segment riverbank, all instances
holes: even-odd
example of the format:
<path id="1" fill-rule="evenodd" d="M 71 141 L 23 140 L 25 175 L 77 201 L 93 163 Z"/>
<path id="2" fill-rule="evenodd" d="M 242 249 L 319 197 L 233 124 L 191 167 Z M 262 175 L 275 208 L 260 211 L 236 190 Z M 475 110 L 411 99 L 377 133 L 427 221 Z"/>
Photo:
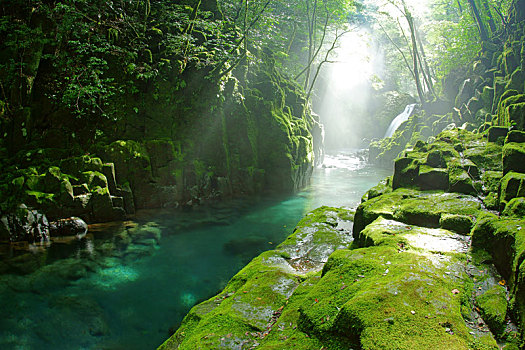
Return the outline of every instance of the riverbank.
<path id="1" fill-rule="evenodd" d="M 481 135 L 455 129 L 440 134 L 432 144 L 420 142 L 396 161 L 394 175 L 368 191 L 353 216 L 352 211 L 326 207 L 315 210 L 300 222 L 291 236 L 275 249 L 261 254 L 233 277 L 222 292 L 192 309 L 176 332 L 160 349 L 224 348 L 300 349 L 324 348 L 389 349 L 498 349 L 501 345 L 506 349 L 523 349 L 523 333 L 515 326 L 525 322 L 525 265 L 525 234 L 522 208 L 521 175 L 519 171 L 522 144 L 515 142 L 523 133 L 512 132 L 505 141 L 489 142 Z M 349 220 L 354 221 L 351 237 Z M 501 209 L 501 215 L 494 214 L 493 209 Z"/>
<path id="2" fill-rule="evenodd" d="M 0 307 L 6 315 L 0 322 L 0 347 L 8 349 L 18 346 L 34 349 L 75 349 L 79 347 L 139 350 L 155 348 L 170 335 L 170 328 L 176 328 L 195 303 L 209 298 L 225 287 L 230 278 L 261 252 L 273 248 L 291 234 L 296 223 L 310 210 L 330 202 L 340 206 L 355 207 L 366 190 L 391 173 L 367 166 L 364 153 L 354 150 L 341 150 L 325 157 L 325 167 L 314 169 L 311 185 L 295 195 L 244 200 L 221 201 L 211 205 L 203 205 L 187 209 L 173 209 L 138 211 L 133 221 L 91 225 L 87 236 L 57 241 L 53 239 L 50 245 L 8 253 L 0 250 Z"/>

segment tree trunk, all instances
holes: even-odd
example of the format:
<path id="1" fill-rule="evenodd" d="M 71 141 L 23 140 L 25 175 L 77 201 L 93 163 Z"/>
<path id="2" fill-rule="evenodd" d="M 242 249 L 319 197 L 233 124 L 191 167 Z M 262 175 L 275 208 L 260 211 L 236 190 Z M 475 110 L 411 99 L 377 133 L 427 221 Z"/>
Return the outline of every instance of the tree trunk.
<path id="1" fill-rule="evenodd" d="M 415 28 L 415 31 L 417 42 L 419 46 L 419 58 L 424 79 L 429 91 L 435 96 L 436 96 L 433 85 L 432 76 L 427 61 L 426 56 L 422 42 L 418 31 Z"/>
<path id="2" fill-rule="evenodd" d="M 420 102 L 423 104 L 425 101 L 423 89 L 420 78 L 418 63 L 418 52 L 415 34 L 415 30 L 413 18 L 406 5 L 403 0 L 404 10 L 404 14 L 409 26 L 411 37 L 411 41 L 413 53 L 413 67 L 415 81 L 418 94 Z"/>
<path id="3" fill-rule="evenodd" d="M 488 41 L 488 35 L 485 26 L 483 22 L 479 11 L 476 5 L 474 0 L 468 0 L 468 2 L 471 8 L 480 33 L 480 37 L 482 41 Z"/>
<path id="4" fill-rule="evenodd" d="M 489 4 L 488 4 L 487 0 L 480 0 L 486 15 L 488 19 L 488 24 L 492 34 L 495 34 L 497 30 L 495 23 Z"/>
<path id="5" fill-rule="evenodd" d="M 456 2 L 460 13 L 461 15 L 463 11 L 462 6 L 460 0 L 456 0 Z"/>

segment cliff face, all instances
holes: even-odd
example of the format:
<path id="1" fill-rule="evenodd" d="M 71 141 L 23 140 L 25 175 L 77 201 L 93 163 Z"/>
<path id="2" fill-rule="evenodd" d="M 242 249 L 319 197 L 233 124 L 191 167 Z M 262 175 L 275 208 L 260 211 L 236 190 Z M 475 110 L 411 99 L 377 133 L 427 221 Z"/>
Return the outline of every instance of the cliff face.
<path id="1" fill-rule="evenodd" d="M 46 214 L 52 219 L 74 215 L 92 222 L 122 219 L 136 209 L 193 205 L 206 200 L 271 191 L 292 192 L 307 184 L 316 158 L 321 158 L 322 126 L 310 110 L 301 89 L 277 71 L 271 51 L 252 52 L 260 58 L 248 67 L 245 62 L 227 61 L 238 32 L 227 33 L 217 29 L 219 15 L 215 1 L 202 1 L 193 9 L 183 2 L 140 2 L 135 5 L 90 3 L 78 8 L 68 2 L 60 5 L 43 3 L 34 11 L 25 4 L 14 0 L 10 8 L 1 8 L 4 24 L 0 29 L 7 37 L 0 53 L 5 63 L 0 68 L 4 92 L 0 102 L 1 164 L 5 174 L 0 181 L 2 212 L 10 212 L 22 202 Z M 177 27 L 177 22 L 192 19 L 195 25 L 187 29 Z M 194 17 L 203 11 L 210 11 L 205 19 Z M 99 23 L 88 20 L 98 14 Z M 18 68 L 17 57 L 23 61 Z"/>

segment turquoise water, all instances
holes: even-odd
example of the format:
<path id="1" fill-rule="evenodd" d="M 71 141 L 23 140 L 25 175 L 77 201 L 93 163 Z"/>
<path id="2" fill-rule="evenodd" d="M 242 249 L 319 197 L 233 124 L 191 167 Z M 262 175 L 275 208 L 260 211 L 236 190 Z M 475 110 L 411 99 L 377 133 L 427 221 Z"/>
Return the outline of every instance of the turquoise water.
<path id="1" fill-rule="evenodd" d="M 133 221 L 92 226 L 88 235 L 81 240 L 55 241 L 48 247 L 33 247 L 29 254 L 27 250 L 2 252 L 0 284 L 0 349 L 154 349 L 167 338 L 194 304 L 210 297 L 222 289 L 230 278 L 256 255 L 275 246 L 291 233 L 295 225 L 307 211 L 323 205 L 356 207 L 365 191 L 389 175 L 388 171 L 367 167 L 361 153 L 348 150 L 327 156 L 323 167 L 315 170 L 309 187 L 294 196 L 233 201 L 185 210 L 140 212 Z"/>

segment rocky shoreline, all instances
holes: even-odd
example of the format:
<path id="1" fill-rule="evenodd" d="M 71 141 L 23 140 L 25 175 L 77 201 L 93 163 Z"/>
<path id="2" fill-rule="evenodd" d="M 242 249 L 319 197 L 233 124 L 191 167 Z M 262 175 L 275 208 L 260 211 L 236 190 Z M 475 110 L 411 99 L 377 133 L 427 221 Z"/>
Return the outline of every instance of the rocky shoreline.
<path id="1" fill-rule="evenodd" d="M 351 210 L 322 207 L 308 214 L 297 226 L 293 234 L 274 250 L 263 253 L 232 278 L 222 293 L 192 308 L 174 335 L 163 344 L 160 349 L 221 348 L 238 349 L 314 348 L 335 349 L 343 348 L 366 349 L 522 349 L 525 318 L 525 221 L 523 217 L 523 175 L 518 168 L 524 163 L 523 140 L 524 133 L 513 131 L 504 139 L 489 143 L 487 136 L 458 129 L 443 131 L 432 143 L 419 142 L 395 161 L 395 174 L 367 192 L 354 214 Z"/>

